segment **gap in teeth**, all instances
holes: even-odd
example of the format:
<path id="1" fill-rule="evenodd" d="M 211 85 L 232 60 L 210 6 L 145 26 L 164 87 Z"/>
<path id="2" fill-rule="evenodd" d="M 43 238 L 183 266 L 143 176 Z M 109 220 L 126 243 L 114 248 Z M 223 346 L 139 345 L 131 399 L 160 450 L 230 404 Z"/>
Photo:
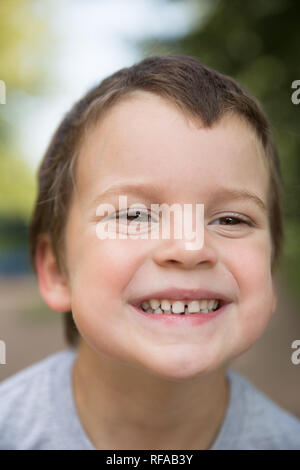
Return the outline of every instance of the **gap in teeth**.
<path id="1" fill-rule="evenodd" d="M 220 301 L 216 299 L 205 299 L 188 301 L 175 301 L 164 299 L 161 300 L 157 299 L 150 299 L 150 300 L 142 302 L 141 307 L 144 311 L 148 313 L 165 314 L 178 314 L 185 315 L 183 314 L 202 313 L 209 313 L 218 309 L 220 304 Z"/>

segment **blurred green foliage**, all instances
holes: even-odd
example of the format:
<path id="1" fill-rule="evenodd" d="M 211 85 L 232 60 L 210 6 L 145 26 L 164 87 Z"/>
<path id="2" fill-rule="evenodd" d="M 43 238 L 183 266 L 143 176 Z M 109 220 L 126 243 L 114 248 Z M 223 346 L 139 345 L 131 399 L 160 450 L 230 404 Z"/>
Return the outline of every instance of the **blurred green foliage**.
<path id="1" fill-rule="evenodd" d="M 169 54 L 187 54 L 197 57 L 204 63 L 236 79 L 262 103 L 271 121 L 279 152 L 285 192 L 285 216 L 286 238 L 283 261 L 283 270 L 288 277 L 292 288 L 300 301 L 300 250 L 299 246 L 300 234 L 300 136 L 299 128 L 300 116 L 300 105 L 292 104 L 291 97 L 293 90 L 291 86 L 294 80 L 300 79 L 300 63 L 299 59 L 300 41 L 300 2 L 296 0 L 238 0 L 185 0 L 192 10 L 193 24 L 189 33 L 184 36 L 161 40 L 157 39 L 141 41 L 140 46 L 144 55 Z"/>
<path id="2" fill-rule="evenodd" d="M 0 252 L 16 248 L 23 244 L 25 249 L 27 241 L 25 227 L 28 222 L 36 191 L 35 176 L 24 159 L 22 143 L 18 137 L 18 125 L 20 120 L 27 119 L 26 113 L 22 106 L 24 100 L 46 89 L 49 81 L 49 62 L 51 46 L 48 16 L 50 12 L 48 0 L 42 2 L 35 0 L 1 0 L 0 5 L 0 79 L 5 83 L 6 91 L 6 104 L 0 104 L 0 248 Z"/>

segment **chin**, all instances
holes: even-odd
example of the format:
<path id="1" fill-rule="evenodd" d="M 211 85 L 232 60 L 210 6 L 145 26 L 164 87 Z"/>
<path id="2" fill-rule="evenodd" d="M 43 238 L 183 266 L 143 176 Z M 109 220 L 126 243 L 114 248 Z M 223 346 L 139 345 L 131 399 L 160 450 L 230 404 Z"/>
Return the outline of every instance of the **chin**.
<path id="1" fill-rule="evenodd" d="M 219 368 L 222 364 L 217 362 L 199 361 L 193 361 L 189 358 L 183 359 L 182 357 L 180 361 L 156 362 L 155 364 L 154 362 L 143 364 L 143 368 L 148 370 L 151 374 L 166 380 L 177 381 L 181 381 L 190 380 L 200 376 L 203 376 L 214 371 Z"/>

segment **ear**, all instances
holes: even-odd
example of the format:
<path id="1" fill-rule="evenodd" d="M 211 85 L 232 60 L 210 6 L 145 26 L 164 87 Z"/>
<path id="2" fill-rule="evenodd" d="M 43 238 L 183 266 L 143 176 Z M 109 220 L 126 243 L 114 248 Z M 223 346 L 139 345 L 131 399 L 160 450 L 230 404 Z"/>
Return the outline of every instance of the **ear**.
<path id="1" fill-rule="evenodd" d="M 52 248 L 50 238 L 48 234 L 43 234 L 38 242 L 36 250 L 35 261 L 40 293 L 46 304 L 54 311 L 63 313 L 71 310 L 71 299 L 69 283 L 65 274 L 61 272 L 55 258 Z"/>

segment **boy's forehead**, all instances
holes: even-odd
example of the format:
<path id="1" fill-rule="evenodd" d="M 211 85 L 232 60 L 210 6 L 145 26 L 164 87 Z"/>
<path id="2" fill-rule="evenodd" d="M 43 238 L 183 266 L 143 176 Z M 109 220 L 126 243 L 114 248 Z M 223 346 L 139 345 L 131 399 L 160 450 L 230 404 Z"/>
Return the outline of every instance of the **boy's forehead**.
<path id="1" fill-rule="evenodd" d="M 80 153 L 76 178 L 79 192 L 98 187 L 99 190 L 109 183 L 123 178 L 128 180 L 142 177 L 159 179 L 167 177 L 168 184 L 182 184 L 182 177 L 191 184 L 203 176 L 220 176 L 220 180 L 233 178 L 242 182 L 244 178 L 251 185 L 251 178 L 258 183 L 261 172 L 262 195 L 265 191 L 267 172 L 266 158 L 261 144 L 251 126 L 241 116 L 227 114 L 209 128 L 202 125 L 201 120 L 192 120 L 172 103 L 163 98 L 147 92 L 132 94 L 113 106 L 87 134 Z"/>

